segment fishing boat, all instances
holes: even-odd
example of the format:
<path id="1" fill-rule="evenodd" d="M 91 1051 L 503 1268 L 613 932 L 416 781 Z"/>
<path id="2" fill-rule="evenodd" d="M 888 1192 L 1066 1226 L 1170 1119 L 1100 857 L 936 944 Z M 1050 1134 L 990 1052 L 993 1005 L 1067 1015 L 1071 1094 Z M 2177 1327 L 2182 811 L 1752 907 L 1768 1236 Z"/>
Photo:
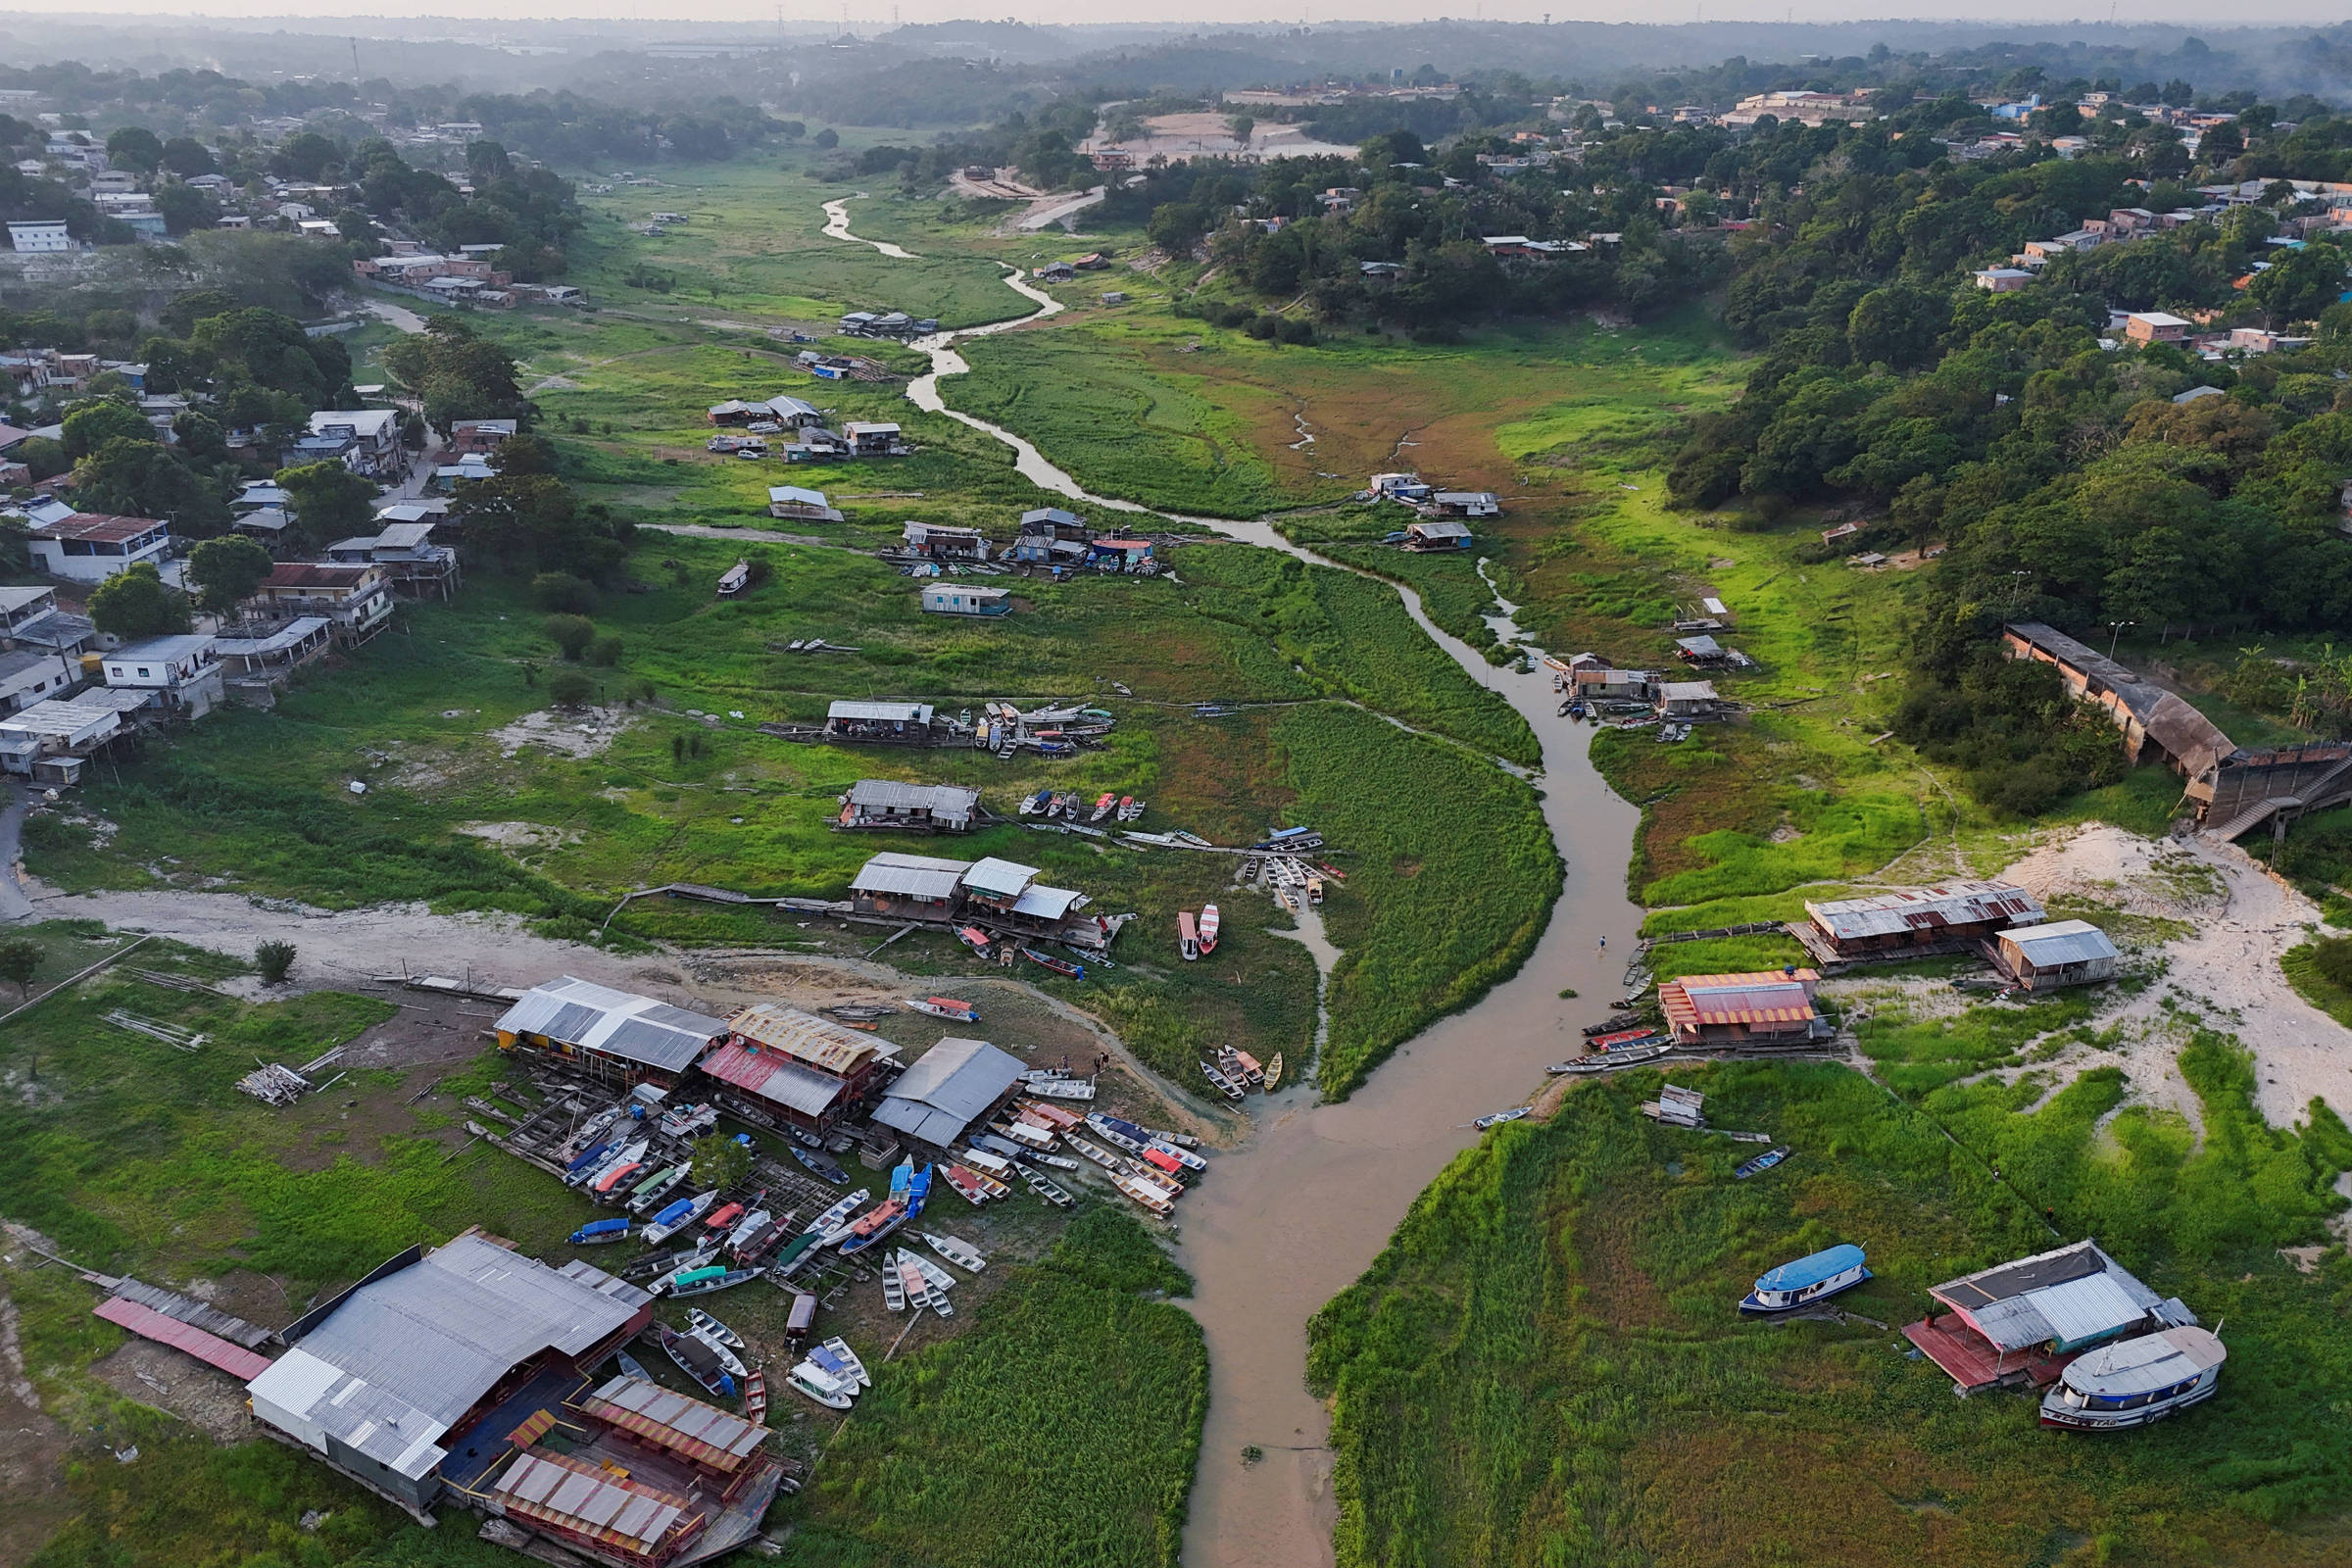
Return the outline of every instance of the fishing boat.
<path id="1" fill-rule="evenodd" d="M 576 1187 L 591 1176 L 612 1152 L 614 1146 L 610 1143 L 599 1143 L 575 1157 L 566 1167 L 564 1179 L 565 1185 Z"/>
<path id="2" fill-rule="evenodd" d="M 824 1407 L 845 1411 L 852 1406 L 852 1396 L 821 1368 L 808 1360 L 793 1365 L 787 1375 L 788 1385 Z"/>
<path id="3" fill-rule="evenodd" d="M 837 1202 L 806 1227 L 806 1233 L 821 1237 L 846 1223 L 850 1215 L 871 1196 L 869 1190 L 861 1189 Z"/>
<path id="4" fill-rule="evenodd" d="M 1201 956 L 1195 915 L 1191 910 L 1183 910 L 1178 913 L 1177 920 L 1180 954 L 1185 961 L 1195 961 Z"/>
<path id="5" fill-rule="evenodd" d="M 987 1200 L 979 1186 L 976 1174 L 959 1164 L 948 1164 L 942 1170 L 952 1189 L 975 1207 L 981 1206 Z"/>
<path id="6" fill-rule="evenodd" d="M 1753 1290 L 1738 1304 L 1741 1314 L 1761 1316 L 1787 1312 L 1823 1300 L 1869 1281 L 1874 1275 L 1865 1265 L 1865 1253 L 1862 1248 L 1848 1244 L 1836 1246 L 1774 1268 L 1756 1279 Z"/>
<path id="7" fill-rule="evenodd" d="M 736 1392 L 732 1379 L 719 1361 L 714 1348 L 697 1337 L 680 1333 L 664 1324 L 656 1323 L 653 1327 L 657 1341 L 678 1367 L 707 1392 L 718 1397 L 732 1397 Z"/>
<path id="8" fill-rule="evenodd" d="M 2197 1325 L 2178 1325 L 2154 1333 L 2098 1347 L 2073 1359 L 2042 1400 L 2038 1417 L 2042 1425 L 2084 1431 L 2106 1431 L 2141 1426 L 2166 1418 L 2214 1396 L 2227 1350 L 2217 1335 Z"/>
<path id="9" fill-rule="evenodd" d="M 1096 1098 L 1096 1087 L 1092 1080 L 1061 1078 L 1032 1083 L 1029 1088 L 1031 1093 L 1045 1098 L 1088 1102 Z"/>
<path id="10" fill-rule="evenodd" d="M 1033 948 L 1023 947 L 1020 951 L 1023 956 L 1043 967 L 1070 978 L 1084 978 L 1085 970 L 1083 966 L 1072 961 L 1043 953 Z"/>
<path id="11" fill-rule="evenodd" d="M 810 1347 L 804 1358 L 824 1371 L 837 1387 L 855 1396 L 857 1392 L 867 1386 L 852 1369 L 851 1363 L 846 1362 L 826 1345 Z"/>
<path id="12" fill-rule="evenodd" d="M 1122 1171 L 1114 1171 L 1111 1175 L 1111 1182 L 1122 1194 L 1156 1216 L 1165 1218 L 1173 1212 L 1173 1204 L 1156 1189 L 1149 1186 L 1137 1178 Z"/>
<path id="13" fill-rule="evenodd" d="M 692 1335 L 710 1347 L 728 1375 L 740 1381 L 747 1376 L 747 1369 L 742 1359 L 732 1348 L 709 1334 L 689 1331 Z"/>
<path id="14" fill-rule="evenodd" d="M 1106 1142 L 1130 1152 L 1140 1153 L 1151 1137 L 1144 1129 L 1131 1122 L 1104 1113 L 1097 1112 L 1088 1114 L 1087 1123 L 1091 1130 Z"/>
<path id="15" fill-rule="evenodd" d="M 1264 1088 L 1269 1095 L 1276 1090 L 1283 1074 L 1284 1060 L 1282 1054 L 1276 1053 L 1266 1065 Z"/>
<path id="16" fill-rule="evenodd" d="M 992 942 L 988 933 L 975 926 L 964 926 L 957 928 L 956 934 L 959 940 L 977 955 L 986 956 Z"/>
<path id="17" fill-rule="evenodd" d="M 1621 1015 L 1583 1027 L 1582 1034 L 1589 1039 L 1604 1035 L 1621 1032 L 1635 1026 L 1639 1021 L 1632 1017 Z"/>
<path id="18" fill-rule="evenodd" d="M 1246 1052 L 1229 1048 L 1230 1059 L 1239 1070 L 1238 1076 L 1247 1085 L 1262 1085 L 1264 1076 L 1262 1068 L 1255 1058 Z M 1227 1075 L 1237 1076 L 1230 1067 Z"/>
<path id="19" fill-rule="evenodd" d="M 568 1243 L 573 1246 L 601 1245 L 622 1241 L 627 1238 L 630 1221 L 625 1216 L 589 1222 L 569 1236 Z"/>
<path id="20" fill-rule="evenodd" d="M 1101 822 L 1114 810 L 1116 806 L 1116 796 L 1110 792 L 1105 792 L 1097 799 L 1089 821 L 1094 822 Z"/>
<path id="21" fill-rule="evenodd" d="M 1320 876 L 1309 876 L 1305 883 L 1307 903 L 1311 906 L 1320 906 L 1324 901 L 1324 884 Z"/>
<path id="22" fill-rule="evenodd" d="M 706 1229 L 724 1235 L 747 1210 L 745 1202 L 740 1201 L 729 1201 L 710 1214 L 702 1221 Z"/>
<path id="23" fill-rule="evenodd" d="M 913 1171 L 911 1158 L 903 1161 L 891 1171 L 889 1200 L 903 1203 L 907 1194 Z"/>
<path id="24" fill-rule="evenodd" d="M 805 1232 L 788 1242 L 769 1263 L 766 1270 L 768 1277 L 782 1288 L 790 1275 L 820 1248 L 820 1238 L 813 1234 Z"/>
<path id="25" fill-rule="evenodd" d="M 764 1374 L 762 1370 L 755 1369 L 746 1376 L 743 1393 L 745 1416 L 755 1425 L 764 1425 L 768 1402 Z"/>
<path id="26" fill-rule="evenodd" d="M 1011 1160 L 985 1148 L 974 1138 L 966 1152 L 966 1158 L 971 1169 L 984 1177 L 997 1180 L 1002 1186 L 1001 1178 L 1012 1173 L 1014 1168 Z"/>
<path id="27" fill-rule="evenodd" d="M 660 1172 L 637 1187 L 626 1206 L 632 1215 L 643 1215 L 656 1207 L 667 1195 L 691 1175 L 691 1166 L 682 1162 Z"/>
<path id="28" fill-rule="evenodd" d="M 1778 1146 L 1744 1162 L 1734 1170 L 1735 1179 L 1746 1179 L 1773 1168 L 1786 1159 L 1791 1152 L 1789 1146 Z"/>
<path id="29" fill-rule="evenodd" d="M 872 1380 L 864 1365 L 843 1339 L 837 1337 L 826 1340 L 820 1348 L 853 1378 L 862 1387 L 870 1387 Z"/>
<path id="30" fill-rule="evenodd" d="M 1017 1107 L 1021 1114 L 1033 1121 L 1058 1131 L 1071 1130 L 1084 1124 L 1084 1114 L 1062 1106 L 1032 1100 L 1023 1100 Z"/>
<path id="31" fill-rule="evenodd" d="M 909 1250 L 901 1251 L 902 1260 L 911 1263 L 923 1276 L 935 1294 L 951 1291 L 956 1283 L 955 1277 L 939 1265 Z"/>
<path id="32" fill-rule="evenodd" d="M 1205 1060 L 1201 1060 L 1199 1064 L 1210 1083 L 1230 1100 L 1238 1102 L 1245 1098 L 1245 1092 L 1241 1086 L 1233 1082 L 1227 1075 Z"/>
<path id="33" fill-rule="evenodd" d="M 1553 1075 L 1577 1075 L 1597 1073 L 1658 1059 L 1671 1054 L 1672 1046 L 1664 1044 L 1653 1044 L 1612 1051 L 1592 1053 L 1584 1056 L 1548 1066 L 1545 1071 Z"/>
<path id="34" fill-rule="evenodd" d="M 709 1103 L 679 1105 L 664 1113 L 658 1124 L 658 1129 L 662 1136 L 674 1139 L 690 1140 L 714 1127 L 718 1116 L 716 1107 Z"/>
<path id="35" fill-rule="evenodd" d="M 1028 1158 L 1033 1152 L 1004 1137 L 991 1133 L 976 1133 L 969 1135 L 968 1141 L 976 1152 L 988 1154 L 1007 1163 Z"/>
<path id="36" fill-rule="evenodd" d="M 1503 1123 L 1523 1118 L 1531 1113 L 1532 1106 L 1522 1105 L 1477 1117 L 1471 1125 L 1475 1128 L 1482 1131 Z"/>
<path id="37" fill-rule="evenodd" d="M 932 1183 L 932 1166 L 927 1164 L 913 1171 L 908 1188 L 906 1218 L 911 1219 L 919 1216 L 925 1208 Z"/>
<path id="38" fill-rule="evenodd" d="M 935 1252 L 949 1261 L 973 1272 L 983 1271 L 986 1266 L 986 1258 L 969 1244 L 952 1236 L 941 1236 L 925 1232 L 920 1234 L 920 1239 Z"/>
<path id="39" fill-rule="evenodd" d="M 930 1284 L 903 1251 L 894 1250 L 885 1259 L 883 1266 L 898 1277 L 907 1301 L 918 1309 L 933 1305 Z"/>
<path id="40" fill-rule="evenodd" d="M 1040 1152 L 1031 1156 L 1035 1162 L 1062 1170 L 1076 1171 L 1082 1168 L 1079 1161 L 1057 1154 Z"/>
<path id="41" fill-rule="evenodd" d="M 847 1185 L 848 1175 L 837 1163 L 820 1152 L 805 1149 L 797 1145 L 789 1146 L 788 1152 L 810 1173 L 835 1186 Z"/>
<path id="42" fill-rule="evenodd" d="M 725 1244 L 729 1250 L 740 1250 L 752 1241 L 760 1231 L 772 1223 L 772 1215 L 766 1209 L 756 1209 L 744 1216 L 728 1233 Z"/>
<path id="43" fill-rule="evenodd" d="M 980 1016 L 972 1004 L 956 999 L 939 997 L 906 1000 L 905 1005 L 913 1010 L 960 1022 L 976 1022 Z"/>
<path id="44" fill-rule="evenodd" d="M 1071 1206 L 1073 1200 L 1067 1193 L 1039 1173 L 1024 1171 L 1023 1176 L 1032 1192 L 1055 1206 L 1065 1208 Z"/>
<path id="45" fill-rule="evenodd" d="M 888 1311 L 895 1313 L 903 1312 L 907 1304 L 903 1282 L 897 1270 L 886 1265 L 881 1272 L 881 1281 L 885 1306 Z"/>
<path id="46" fill-rule="evenodd" d="M 682 1298 L 733 1288 L 758 1276 L 757 1269 L 729 1269 L 714 1265 L 693 1270 L 673 1282 L 667 1293 L 672 1298 Z"/>
<path id="47" fill-rule="evenodd" d="M 1072 1135 L 1068 1139 L 1070 1146 L 1083 1156 L 1105 1169 L 1115 1171 L 1121 1168 L 1118 1158 L 1100 1146 L 1086 1139 Z"/>
<path id="48" fill-rule="evenodd" d="M 897 1228 L 906 1218 L 906 1205 L 901 1200 L 891 1199 L 852 1223 L 849 1237 L 840 1244 L 840 1250 L 843 1256 L 853 1255 L 870 1247 Z"/>
<path id="49" fill-rule="evenodd" d="M 991 1129 L 1033 1151 L 1052 1149 L 1054 1141 L 1054 1131 L 1029 1120 L 1015 1120 L 1008 1122 L 994 1122 Z"/>
<path id="50" fill-rule="evenodd" d="M 1172 1157 L 1182 1168 L 1196 1172 L 1205 1171 L 1208 1166 L 1207 1160 L 1198 1153 L 1167 1142 L 1155 1135 L 1148 1143 L 1146 1149 L 1147 1155 L 1156 1152 Z"/>
<path id="51" fill-rule="evenodd" d="M 1175 1156 L 1174 1152 L 1152 1146 L 1147 1146 L 1140 1156 L 1143 1160 L 1170 1176 L 1174 1176 L 1185 1168 Z"/>
<path id="52" fill-rule="evenodd" d="M 615 1350 L 613 1360 L 623 1374 L 641 1381 L 653 1381 L 645 1367 L 625 1350 Z"/>
<path id="53" fill-rule="evenodd" d="M 1214 953 L 1216 948 L 1221 921 L 1221 916 L 1215 904 L 1203 905 L 1199 918 L 1198 931 L 1199 953 L 1204 956 Z"/>
<path id="54" fill-rule="evenodd" d="M 636 1176 L 647 1168 L 639 1160 L 610 1166 L 591 1182 L 588 1189 L 596 1199 L 607 1201 L 617 1201 L 633 1188 Z"/>
<path id="55" fill-rule="evenodd" d="M 641 1239 L 649 1246 L 659 1245 L 684 1229 L 710 1206 L 718 1195 L 715 1189 L 690 1199 L 677 1200 L 662 1209 L 644 1231 Z"/>
<path id="56" fill-rule="evenodd" d="M 1115 818 L 1119 821 L 1133 821 L 1139 819 L 1144 807 L 1131 796 L 1124 796 L 1119 801 Z"/>
<path id="57" fill-rule="evenodd" d="M 1669 1038 L 1663 1030 L 1646 1026 L 1637 1026 L 1625 1029 L 1613 1031 L 1590 1038 L 1589 1051 L 1609 1051 L 1632 1046 L 1664 1042 Z"/>

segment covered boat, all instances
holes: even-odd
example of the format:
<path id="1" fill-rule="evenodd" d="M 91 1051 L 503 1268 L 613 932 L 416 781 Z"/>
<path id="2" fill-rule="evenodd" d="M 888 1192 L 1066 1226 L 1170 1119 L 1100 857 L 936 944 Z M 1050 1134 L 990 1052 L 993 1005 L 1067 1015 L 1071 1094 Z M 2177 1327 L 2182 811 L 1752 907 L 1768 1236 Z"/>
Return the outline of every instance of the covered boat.
<path id="1" fill-rule="evenodd" d="M 1177 917 L 1180 955 L 1187 961 L 1198 960 L 1201 951 L 1195 916 L 1191 910 L 1181 910 Z"/>
<path id="2" fill-rule="evenodd" d="M 2117 1430 L 2150 1424 L 2209 1398 L 2218 1392 L 2218 1373 L 2228 1351 L 2216 1334 L 2196 1325 L 2183 1325 L 2092 1348 L 2068 1363 L 2058 1383 L 2043 1396 L 2039 1418 L 2043 1425 L 2089 1431 Z"/>
<path id="3" fill-rule="evenodd" d="M 1756 1280 L 1753 1291 L 1739 1303 L 1741 1313 L 1751 1315 L 1770 1315 L 1791 1310 L 1830 1298 L 1864 1283 L 1875 1276 L 1865 1265 L 1865 1251 L 1859 1247 L 1844 1243 L 1772 1269 Z"/>
<path id="4" fill-rule="evenodd" d="M 612 1218 L 591 1222 L 572 1233 L 568 1239 L 569 1245 L 582 1246 L 612 1243 L 626 1240 L 630 1221 L 625 1218 Z"/>
<path id="5" fill-rule="evenodd" d="M 1215 951 L 1221 922 L 1221 918 L 1217 906 L 1210 904 L 1203 906 L 1199 919 L 1199 946 L 1201 956 L 1207 956 Z"/>

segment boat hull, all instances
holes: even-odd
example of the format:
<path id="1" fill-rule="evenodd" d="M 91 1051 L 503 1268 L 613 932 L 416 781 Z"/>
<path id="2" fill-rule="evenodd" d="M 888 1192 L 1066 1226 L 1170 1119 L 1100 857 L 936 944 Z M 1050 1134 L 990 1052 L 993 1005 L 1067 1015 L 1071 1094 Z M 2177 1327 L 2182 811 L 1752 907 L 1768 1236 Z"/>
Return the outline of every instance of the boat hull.
<path id="1" fill-rule="evenodd" d="M 2054 1396 L 2046 1396 L 2038 1417 L 2041 1425 L 2075 1431 L 2099 1432 L 2123 1430 L 2150 1425 L 2211 1398 L 2218 1393 L 2218 1379 L 2163 1403 L 2117 1411 L 2080 1411 L 2058 1404 L 2054 1409 L 2050 1400 Z"/>

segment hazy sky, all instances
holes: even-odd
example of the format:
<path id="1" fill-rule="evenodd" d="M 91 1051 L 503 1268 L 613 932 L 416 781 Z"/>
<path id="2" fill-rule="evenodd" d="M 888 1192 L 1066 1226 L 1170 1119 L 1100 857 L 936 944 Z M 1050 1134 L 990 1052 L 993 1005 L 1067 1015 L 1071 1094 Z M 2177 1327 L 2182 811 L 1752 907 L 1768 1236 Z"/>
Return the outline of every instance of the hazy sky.
<path id="1" fill-rule="evenodd" d="M 1079 9 L 1033 0 L 849 0 L 849 18 L 861 32 L 889 24 L 894 16 L 908 23 L 989 16 L 1048 24 L 1076 22 L 1242 23 L 1408 22 L 1452 16 L 1534 23 L 1546 19 L 1648 23 L 1745 21 L 1851 22 L 1895 17 L 1911 21 L 2056 24 L 2105 22 L 2111 14 L 2105 4 L 2053 5 L 2027 0 L 1978 0 L 1964 6 L 1946 0 L 1921 5 L 1895 5 L 1884 0 L 1803 0 L 1793 5 L 1754 0 L 1585 0 L 1571 7 L 1542 0 L 1327 0 L 1320 6 L 1300 0 L 1097 0 Z M 298 31 L 315 21 L 359 21 L 387 14 L 383 0 L 322 0 L 293 18 L 282 0 L 208 0 L 199 8 L 165 0 L 84 0 L 65 14 L 50 6 L 0 6 L 0 22 L 43 16 L 72 23 L 96 16 L 283 18 Z M 2218 30 L 2231 25 L 2327 24 L 2346 20 L 2343 7 L 2321 0 L 2252 0 L 2218 15 L 2210 0 L 2117 0 L 2115 20 L 2177 24 Z M 473 21 L 580 18 L 657 23 L 642 0 L 432 0 L 403 20 L 430 14 Z M 660 8 L 661 18 L 775 21 L 779 7 L 771 0 L 672 0 Z M 842 0 L 784 0 L 785 20 L 838 25 L 843 18 Z"/>

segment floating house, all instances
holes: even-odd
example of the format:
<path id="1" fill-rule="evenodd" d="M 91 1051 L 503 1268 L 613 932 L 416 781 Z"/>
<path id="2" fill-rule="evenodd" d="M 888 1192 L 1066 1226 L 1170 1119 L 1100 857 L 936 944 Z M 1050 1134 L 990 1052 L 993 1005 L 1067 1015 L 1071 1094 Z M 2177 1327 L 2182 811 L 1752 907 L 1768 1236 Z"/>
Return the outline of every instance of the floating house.
<path id="1" fill-rule="evenodd" d="M 1907 1339 L 1950 1376 L 1961 1394 L 2006 1384 L 2045 1386 L 2057 1380 L 2076 1353 L 2094 1346 L 2140 1332 L 2196 1324 L 2195 1316 L 2178 1298 L 2161 1298 L 2089 1240 L 1988 1268 L 1930 1288 L 1940 1310 L 1903 1330 Z"/>
<path id="2" fill-rule="evenodd" d="M 1491 492 L 1439 491 L 1430 496 L 1426 505 L 1434 516 L 1490 517 L 1502 514 L 1498 497 Z"/>
<path id="3" fill-rule="evenodd" d="M 931 705 L 914 703 L 845 700 L 831 702 L 822 737 L 828 741 L 924 745 L 931 745 L 934 710 Z"/>
<path id="4" fill-rule="evenodd" d="M 1940 954 L 1969 952 L 2014 926 L 2038 924 L 2046 915 L 2042 904 L 2026 891 L 1998 881 L 1959 880 L 1938 886 L 1894 889 L 1852 899 L 1805 903 L 1806 920 L 1786 927 L 1817 960 L 1827 963 L 1885 961 Z"/>
<path id="5" fill-rule="evenodd" d="M 971 862 L 938 858 L 885 853 L 871 858 L 851 882 L 852 902 L 858 913 L 943 921 L 953 919 L 963 874 L 971 868 Z"/>
<path id="6" fill-rule="evenodd" d="M 998 616 L 1009 613 L 1012 609 L 1010 590 L 1000 588 L 971 586 L 958 582 L 929 584 L 921 590 L 920 603 L 925 612 L 973 616 Z"/>
<path id="7" fill-rule="evenodd" d="M 918 1142 L 944 1151 L 963 1136 L 972 1123 L 984 1121 L 989 1111 L 1005 1100 L 1020 1083 L 1027 1065 L 990 1043 L 950 1036 L 939 1041 L 891 1085 L 873 1113 L 873 1120 Z"/>
<path id="8" fill-rule="evenodd" d="M 1676 1045 L 1795 1045 L 1832 1036 L 1835 1028 L 1817 1014 L 1813 1001 L 1819 974 L 1808 968 L 1765 972 L 1687 976 L 1660 984 L 1658 994 L 1668 1030 Z"/>
<path id="9" fill-rule="evenodd" d="M 730 1111 L 757 1122 L 826 1134 L 866 1101 L 879 1070 L 891 1055 L 888 1044 L 818 1016 L 773 1003 L 743 1007 L 729 1019 L 727 1037 L 700 1063 L 700 1072 L 717 1085 L 713 1097 Z"/>
<path id="10" fill-rule="evenodd" d="M 1575 655 L 1563 664 L 1547 658 L 1558 677 L 1557 685 L 1578 700 L 1652 702 L 1658 684 L 1654 671 L 1616 668 L 1597 654 L 1586 653 Z"/>
<path id="11" fill-rule="evenodd" d="M 994 857 L 977 862 L 886 853 L 870 859 L 850 884 L 856 913 L 905 919 L 975 924 L 999 933 L 1040 938 L 1099 951 L 1107 946 L 1116 924 L 1082 913 L 1091 902 L 1087 895 L 1038 883 L 1039 869 Z"/>
<path id="12" fill-rule="evenodd" d="M 726 1021 L 647 998 L 565 976 L 527 991 L 493 1025 L 500 1049 L 538 1052 L 558 1058 L 572 1069 L 611 1082 L 652 1081 L 667 1088 L 730 1031 Z"/>
<path id="13" fill-rule="evenodd" d="M 926 832 L 969 832 L 979 808 L 980 792 L 973 788 L 952 784 L 918 785 L 887 780 L 859 779 L 841 799 L 842 808 L 836 824 L 843 829 L 897 829 Z"/>
<path id="14" fill-rule="evenodd" d="M 768 514 L 775 518 L 837 522 L 845 521 L 844 514 L 831 506 L 824 492 L 795 486 L 773 486 L 768 488 Z"/>
<path id="15" fill-rule="evenodd" d="M 2042 1425 L 2088 1431 L 2116 1430 L 2149 1424 L 2215 1396 L 2226 1350 L 2218 1336 L 2199 1326 L 2183 1325 L 2094 1348 L 2069 1362 L 2040 1404 Z"/>
<path id="16" fill-rule="evenodd" d="M 1723 717 L 1735 710 L 1734 706 L 1722 699 L 1711 681 L 1665 681 L 1657 685 L 1654 710 L 1662 719 L 1683 720 L 1705 720 Z"/>
<path id="17" fill-rule="evenodd" d="M 1450 519 L 1428 519 L 1408 524 L 1402 546 L 1409 551 L 1467 550 L 1474 546 L 1474 533 L 1464 522 Z"/>
<path id="18" fill-rule="evenodd" d="M 1775 1315 L 1804 1307 L 1863 1284 L 1874 1276 L 1865 1265 L 1866 1254 L 1861 1248 L 1849 1244 L 1837 1246 L 1775 1268 L 1758 1278 L 1751 1293 L 1739 1305 L 1745 1315 Z"/>
<path id="19" fill-rule="evenodd" d="M 906 551 L 931 560 L 950 562 L 987 562 L 990 557 L 990 542 L 982 531 L 976 528 L 936 524 L 910 520 L 904 524 L 903 537 Z"/>
<path id="20" fill-rule="evenodd" d="M 2082 920 L 2068 920 L 2005 930 L 1997 940 L 1998 966 L 2018 985 L 2033 993 L 2114 978 L 2119 964 L 2118 950 L 2102 930 Z"/>

